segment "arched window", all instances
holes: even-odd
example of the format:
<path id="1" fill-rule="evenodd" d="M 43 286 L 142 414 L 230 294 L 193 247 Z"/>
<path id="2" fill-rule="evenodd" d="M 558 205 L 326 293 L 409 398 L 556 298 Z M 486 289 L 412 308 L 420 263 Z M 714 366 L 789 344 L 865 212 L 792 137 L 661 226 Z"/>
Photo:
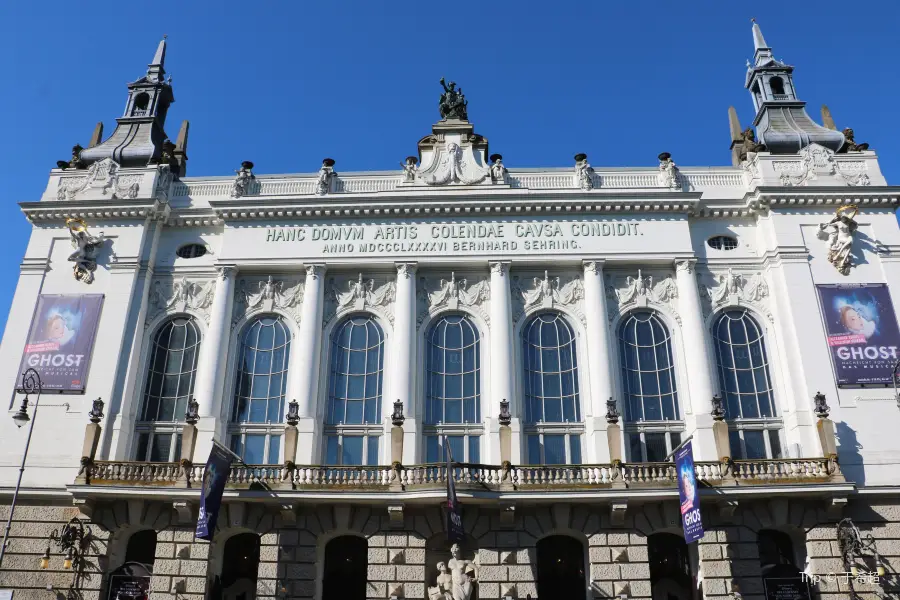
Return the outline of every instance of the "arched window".
<path id="1" fill-rule="evenodd" d="M 329 465 L 379 465 L 379 434 L 382 430 L 381 419 L 382 388 L 384 353 L 384 336 L 382 330 L 372 316 L 364 315 L 347 318 L 336 327 L 332 336 L 330 378 L 325 420 L 326 455 L 325 463 Z"/>
<path id="2" fill-rule="evenodd" d="M 280 460 L 281 437 L 284 429 L 282 422 L 285 412 L 284 408 L 291 339 L 290 330 L 280 318 L 275 316 L 261 316 L 248 325 L 241 336 L 237 364 L 237 371 L 233 407 L 229 429 L 231 434 L 231 449 L 249 464 L 277 464 Z"/>
<path id="3" fill-rule="evenodd" d="M 254 600 L 256 596 L 256 591 L 260 559 L 260 536 L 253 533 L 242 533 L 231 537 L 225 542 L 221 574 L 211 583 L 210 597 L 215 600 Z"/>
<path id="4" fill-rule="evenodd" d="M 525 324 L 522 335 L 523 349 L 525 401 L 525 425 L 528 453 L 528 463 L 533 464 L 579 464 L 581 460 L 581 434 L 584 428 L 581 421 L 575 336 L 571 327 L 560 314 L 549 312 L 536 315 Z"/>
<path id="5" fill-rule="evenodd" d="M 198 327 L 191 317 L 179 316 L 166 321 L 156 332 L 151 341 L 149 365 L 141 412 L 136 426 L 137 438 L 136 461 L 175 462 L 181 458 L 181 429 L 188 401 L 193 392 L 201 337 Z"/>
<path id="6" fill-rule="evenodd" d="M 658 533 L 649 536 L 647 540 L 652 599 L 679 600 L 692 600 L 692 578 L 688 548 L 683 538 L 677 535 L 666 533 Z"/>
<path id="7" fill-rule="evenodd" d="M 132 562 L 137 562 L 146 566 L 148 570 L 152 573 L 154 564 L 157 542 L 157 532 L 151 529 L 139 531 L 131 535 L 126 546 L 125 563 Z"/>
<path id="8" fill-rule="evenodd" d="M 785 94 L 784 81 L 779 77 L 772 77 L 769 81 L 769 85 L 775 100 L 782 100 L 786 99 Z"/>
<path id="9" fill-rule="evenodd" d="M 775 414 L 773 392 L 763 331 L 756 320 L 744 309 L 725 310 L 715 321 L 712 330 L 715 343 L 720 386 L 730 430 L 731 448 L 734 458 L 778 458 L 782 456 L 780 435 L 781 421 Z"/>
<path id="10" fill-rule="evenodd" d="M 149 94 L 145 92 L 141 92 L 134 98 L 132 116 L 146 116 L 150 100 Z"/>
<path id="11" fill-rule="evenodd" d="M 439 318 L 429 329 L 426 335 L 425 419 L 424 425 L 427 462 L 438 462 L 444 459 L 444 435 L 450 445 L 454 461 L 476 463 L 480 461 L 480 438 L 483 431 L 480 412 L 480 340 L 478 330 L 466 315 L 446 315 Z"/>
<path id="12" fill-rule="evenodd" d="M 366 590 L 368 555 L 368 544 L 365 538 L 352 535 L 343 535 L 330 540 L 325 546 L 322 587 L 322 600 L 347 600 L 366 597 Z"/>
<path id="13" fill-rule="evenodd" d="M 789 534 L 780 531 L 770 530 L 760 530 L 757 535 L 757 542 L 761 573 L 764 578 L 798 577 L 801 573 L 797 566 L 797 558 L 794 551 L 794 545 Z"/>
<path id="14" fill-rule="evenodd" d="M 654 311 L 636 311 L 629 314 L 620 325 L 618 333 L 624 392 L 625 423 L 631 460 L 637 462 L 645 461 L 656 462 L 664 461 L 667 455 L 680 444 L 683 429 L 678 403 L 674 358 L 669 330 Z"/>
<path id="15" fill-rule="evenodd" d="M 587 588 L 586 579 L 585 548 L 580 541 L 572 537 L 564 535 L 551 535 L 538 541 L 536 545 L 537 575 L 537 598 L 584 598 Z"/>

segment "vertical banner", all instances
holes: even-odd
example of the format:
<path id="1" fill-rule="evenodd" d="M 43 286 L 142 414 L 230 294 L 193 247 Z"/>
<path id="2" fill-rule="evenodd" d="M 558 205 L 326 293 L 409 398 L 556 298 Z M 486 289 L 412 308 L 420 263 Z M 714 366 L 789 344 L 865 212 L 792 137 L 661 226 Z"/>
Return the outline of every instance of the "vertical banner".
<path id="1" fill-rule="evenodd" d="M 826 329 L 827 340 L 838 385 L 892 384 L 892 367 L 900 356 L 900 332 L 888 289 L 885 284 L 839 284 L 835 285 L 817 285 Z"/>
<path id="2" fill-rule="evenodd" d="M 447 485 L 447 539 L 452 543 L 460 543 L 464 542 L 465 534 L 462 522 L 462 512 L 457 499 L 455 488 L 454 476 L 452 464 L 452 457 L 449 442 L 445 437 L 444 444 L 446 453 Z"/>
<path id="3" fill-rule="evenodd" d="M 40 374 L 43 391 L 54 391 L 62 393 L 84 393 L 90 359 L 95 339 L 103 299 L 103 295 L 40 295 L 34 315 L 20 366 L 22 372 L 32 367 Z"/>
<path id="4" fill-rule="evenodd" d="M 686 543 L 690 543 L 701 539 L 704 535 L 702 520 L 700 510 L 700 504 L 697 489 L 692 451 L 692 442 L 688 441 L 675 455 L 675 462 L 677 481 L 681 507 L 682 522 Z"/>
<path id="5" fill-rule="evenodd" d="M 211 541 L 213 537 L 221 504 L 222 497 L 229 474 L 233 458 L 232 454 L 217 444 L 214 444 L 209 457 L 204 471 L 199 512 L 195 536 L 196 538 Z"/>

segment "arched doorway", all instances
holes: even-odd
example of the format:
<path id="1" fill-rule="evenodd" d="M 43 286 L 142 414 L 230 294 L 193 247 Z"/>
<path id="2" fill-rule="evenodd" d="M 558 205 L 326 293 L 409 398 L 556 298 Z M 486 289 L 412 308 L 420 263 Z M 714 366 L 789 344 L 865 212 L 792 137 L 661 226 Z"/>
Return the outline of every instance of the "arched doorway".
<path id="1" fill-rule="evenodd" d="M 584 546 L 580 541 L 572 537 L 564 535 L 553 535 L 541 539 L 537 544 L 537 595 L 539 599 L 580 600 L 586 598 L 586 584 Z"/>
<path id="2" fill-rule="evenodd" d="M 225 542 L 221 575 L 213 585 L 212 598 L 224 600 L 255 600 L 256 588 L 260 556 L 260 539 L 257 534 L 249 533 L 243 533 L 231 537 Z"/>
<path id="3" fill-rule="evenodd" d="M 157 543 L 157 532 L 154 530 L 143 530 L 132 534 L 128 541 L 126 549 L 125 562 L 136 562 L 145 565 L 149 572 L 152 573 L 155 559 L 155 555 Z"/>
<path id="4" fill-rule="evenodd" d="M 692 580 L 688 547 L 683 538 L 677 535 L 665 533 L 658 533 L 648 537 L 648 553 L 650 568 L 652 600 L 692 600 Z"/>
<path id="5" fill-rule="evenodd" d="M 361 537 L 350 535 L 335 537 L 326 544 L 324 553 L 323 600 L 365 600 L 366 592 L 368 549 L 367 540 Z"/>

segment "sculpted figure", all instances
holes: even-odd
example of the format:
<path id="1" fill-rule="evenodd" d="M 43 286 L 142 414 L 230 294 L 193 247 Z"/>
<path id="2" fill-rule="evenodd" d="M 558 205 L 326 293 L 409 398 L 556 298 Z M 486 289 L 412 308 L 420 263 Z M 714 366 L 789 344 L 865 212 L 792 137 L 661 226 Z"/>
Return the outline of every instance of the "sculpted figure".
<path id="1" fill-rule="evenodd" d="M 590 164 L 587 161 L 587 154 L 577 154 L 575 157 L 576 162 L 575 169 L 575 175 L 576 183 L 581 190 L 588 191 L 593 188 L 593 181 L 592 176 L 594 171 Z"/>
<path id="2" fill-rule="evenodd" d="M 445 562 L 441 561 L 436 565 L 439 571 L 439 575 L 436 579 L 436 586 L 428 588 L 429 600 L 453 600 L 452 589 L 452 577 Z"/>
<path id="3" fill-rule="evenodd" d="M 252 172 L 253 163 L 249 161 L 245 161 L 241 163 L 241 167 L 239 170 L 235 171 L 236 175 L 231 193 L 231 198 L 238 198 L 247 193 L 250 183 L 255 177 Z"/>
<path id="4" fill-rule="evenodd" d="M 400 163 L 402 168 L 404 172 L 404 182 L 411 183 L 415 181 L 417 170 L 417 158 L 414 156 L 410 156 L 406 158 L 406 163 Z"/>
<path id="5" fill-rule="evenodd" d="M 844 152 L 852 152 L 868 150 L 870 144 L 866 143 L 857 144 L 854 138 L 855 134 L 853 128 L 845 128 L 842 132 L 845 138 L 845 143 L 841 151 Z"/>
<path id="6" fill-rule="evenodd" d="M 326 158 L 323 163 L 317 175 L 316 190 L 316 195 L 326 195 L 330 190 L 330 184 L 335 175 L 333 167 L 335 163 L 334 159 Z"/>
<path id="7" fill-rule="evenodd" d="M 752 128 L 748 127 L 741 133 L 742 141 L 739 152 L 739 160 L 742 162 L 748 158 L 748 153 L 754 153 L 766 150 L 765 149 L 764 145 L 757 142 Z"/>
<path id="8" fill-rule="evenodd" d="M 669 153 L 666 152 L 659 155 L 659 163 L 658 184 L 662 187 L 667 187 L 671 189 L 677 188 L 678 184 L 676 166 Z"/>
<path id="9" fill-rule="evenodd" d="M 466 560 L 461 557 L 461 551 L 457 543 L 451 547 L 451 553 L 452 557 L 448 563 L 451 574 L 452 588 L 451 587 L 452 594 L 447 600 L 470 600 L 474 588 L 475 578 L 475 562 Z"/>
<path id="10" fill-rule="evenodd" d="M 490 169 L 491 178 L 494 183 L 506 183 L 506 179 L 508 171 L 502 162 L 502 156 L 498 154 L 494 154 L 489 158 L 492 162 Z"/>
<path id="11" fill-rule="evenodd" d="M 820 225 L 819 238 L 827 240 L 829 250 L 827 258 L 841 274 L 847 275 L 852 266 L 851 253 L 853 241 L 853 235 L 858 226 L 854 218 L 858 213 L 858 208 L 853 205 L 840 207 L 831 221 Z M 851 213 L 848 217 L 847 213 Z"/>
<path id="12" fill-rule="evenodd" d="M 97 266 L 96 255 L 103 242 L 103 238 L 92 236 L 87 230 L 86 224 L 81 219 L 69 219 L 66 224 L 70 232 L 72 246 L 77 249 L 68 257 L 68 261 L 74 262 L 73 273 L 76 280 L 89 284 L 94 281 L 94 272 Z"/>
<path id="13" fill-rule="evenodd" d="M 467 121 L 467 103 L 462 92 L 461 88 L 456 89 L 456 83 L 452 81 L 448 85 L 442 77 L 440 81 L 444 91 L 439 100 L 439 110 L 442 120 L 453 119 Z"/>

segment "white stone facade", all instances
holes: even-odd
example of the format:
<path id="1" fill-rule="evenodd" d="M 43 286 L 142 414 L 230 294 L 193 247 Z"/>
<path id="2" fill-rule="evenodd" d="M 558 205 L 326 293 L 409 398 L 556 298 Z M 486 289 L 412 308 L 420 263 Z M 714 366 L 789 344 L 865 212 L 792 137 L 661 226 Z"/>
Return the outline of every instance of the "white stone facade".
<path id="1" fill-rule="evenodd" d="M 106 594 L 105 573 L 123 563 L 128 538 L 138 530 L 158 531 L 151 595 L 202 598 L 221 572 L 225 540 L 250 531 L 261 536 L 255 597 L 322 598 L 325 544 L 339 534 L 357 535 L 367 540 L 367 598 L 425 598 L 439 554 L 447 471 L 428 464 L 428 436 L 438 432 L 471 436 L 456 479 L 469 539 L 466 551 L 478 559 L 478 598 L 538 598 L 538 542 L 550 535 L 568 535 L 583 544 L 586 598 L 658 598 L 647 539 L 657 533 L 679 533 L 678 498 L 671 467 L 649 457 L 647 435 L 666 434 L 667 450 L 692 435 L 708 534 L 691 554 L 693 576 L 707 598 L 762 599 L 757 533 L 770 528 L 793 536 L 797 568 L 815 576 L 845 571 L 835 527 L 842 515 L 874 534 L 889 571 L 883 590 L 894 587 L 892 560 L 900 560 L 900 448 L 889 433 L 900 427 L 900 410 L 890 386 L 839 387 L 835 379 L 816 284 L 887 284 L 894 314 L 900 314 L 900 234 L 895 215 L 900 189 L 886 184 L 872 150 L 837 153 L 814 144 L 790 155 L 752 152 L 737 167 L 591 168 L 583 157 L 577 167 L 488 171 L 487 144 L 467 123 L 440 122 L 419 146 L 421 167 L 412 172 L 346 173 L 325 162 L 318 174 L 251 176 L 248 169 L 236 177 L 176 177 L 168 166 L 121 167 L 109 158 L 83 169 L 54 169 L 43 197 L 20 205 L 33 227 L 0 351 L 0 389 L 14 390 L 34 308 L 41 294 L 104 294 L 103 305 L 84 395 L 42 395 L 0 587 L 17 589 L 15 599 L 43 598 L 72 584 L 70 575 L 55 568 L 33 574 L 49 533 L 76 515 L 91 524 L 93 538 L 77 588 L 85 599 Z M 722 393 L 712 326 L 728 309 L 745 309 L 760 327 L 771 383 L 773 418 L 747 426 L 772 429 L 764 457 L 745 457 L 716 438 L 713 397 Z M 191 394 L 199 403 L 196 444 L 153 464 L 137 454 L 155 334 L 175 316 L 195 323 L 200 341 Z M 351 434 L 380 440 L 361 465 L 329 468 L 327 436 L 349 435 L 343 425 L 327 421 L 337 333 L 348 318 L 368 315 L 384 335 L 374 421 L 355 423 Z M 284 422 L 286 408 L 248 427 L 234 422 L 242 337 L 260 316 L 275 317 L 291 340 L 283 397 L 298 400 L 296 428 Z M 477 333 L 475 419 L 440 425 L 427 417 L 429 334 L 446 315 L 464 315 Z M 535 421 L 527 412 L 525 329 L 540 315 L 558 316 L 571 332 L 577 371 L 574 418 Z M 654 315 L 671 336 L 665 376 L 677 393 L 675 419 L 628 420 L 621 332 L 634 314 Z M 224 443 L 249 431 L 282 441 L 267 447 L 266 466 L 234 468 L 215 543 L 193 538 L 203 464 L 215 438 Z M 73 278 L 66 218 L 80 218 L 103 240 L 92 284 Z M 8 510 L 25 436 L 8 417 L 0 422 L 0 514 Z M 857 207 L 848 272 L 836 268 L 819 228 L 848 206 Z M 530 454 L 528 436 L 567 435 L 564 465 L 539 465 Z M 81 452 L 91 401 L 99 396 L 107 405 L 97 448 L 91 457 Z M 823 598 L 845 598 L 848 586 L 826 578 L 815 583 Z M 403 405 L 402 444 L 392 443 L 391 415 L 397 400 Z M 821 434 L 822 422 L 837 424 L 837 461 Z M 820 391 L 828 401 L 831 421 L 817 418 L 812 398 Z M 621 432 L 606 419 L 610 397 L 622 412 Z M 509 430 L 499 419 L 502 400 L 511 402 Z M 202 257 L 181 256 L 187 243 L 206 249 Z M 21 395 L 9 399 L 10 416 L 18 409 Z M 874 587 L 855 587 L 873 599 Z"/>

